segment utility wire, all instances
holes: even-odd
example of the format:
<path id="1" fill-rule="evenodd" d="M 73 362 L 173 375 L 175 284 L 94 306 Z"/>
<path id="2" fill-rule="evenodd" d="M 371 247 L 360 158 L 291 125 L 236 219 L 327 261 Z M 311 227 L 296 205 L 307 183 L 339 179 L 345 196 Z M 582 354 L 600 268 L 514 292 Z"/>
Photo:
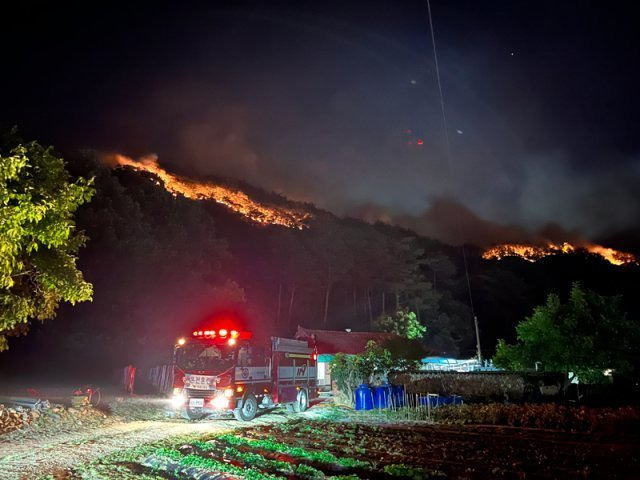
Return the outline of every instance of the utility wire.
<path id="1" fill-rule="evenodd" d="M 432 15 L 430 4 L 430 0 L 426 0 L 427 9 L 427 13 L 430 30 L 436 74 L 444 132 L 446 148 L 446 154 L 449 168 L 450 186 L 452 190 L 453 166 L 452 157 L 444 99 L 439 66 L 435 37 Z M 466 280 L 470 308 L 474 321 L 477 346 L 477 355 L 480 362 L 482 362 L 481 346 L 480 342 L 478 322 L 475 311 L 471 286 L 465 245 L 462 239 L 462 254 Z M 458 216 L 459 230 L 461 230 L 460 219 Z"/>
<path id="2" fill-rule="evenodd" d="M 446 142 L 447 156 L 450 173 L 452 170 L 452 164 L 450 142 L 449 138 L 443 91 L 441 81 L 438 58 L 437 53 L 434 30 L 430 5 L 430 1 L 427 0 L 427 12 L 433 49 L 434 61 L 435 65 L 437 82 L 439 94 L 441 110 L 443 120 L 445 141 Z"/>

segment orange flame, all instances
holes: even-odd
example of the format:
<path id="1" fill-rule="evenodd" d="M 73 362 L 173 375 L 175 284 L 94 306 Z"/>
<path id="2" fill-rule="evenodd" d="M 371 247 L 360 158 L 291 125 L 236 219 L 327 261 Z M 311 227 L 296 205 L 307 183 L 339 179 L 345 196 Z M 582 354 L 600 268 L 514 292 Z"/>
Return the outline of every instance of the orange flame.
<path id="1" fill-rule="evenodd" d="M 561 244 L 548 243 L 544 246 L 540 246 L 519 244 L 504 244 L 495 246 L 486 250 L 481 257 L 484 259 L 500 259 L 510 256 L 516 256 L 532 262 L 549 255 L 564 253 L 571 253 L 580 250 L 584 250 L 590 253 L 600 256 L 612 264 L 617 265 L 637 264 L 638 262 L 635 256 L 632 254 L 615 250 L 604 246 L 587 243 L 578 247 L 566 242 Z"/>
<path id="2" fill-rule="evenodd" d="M 265 205 L 254 200 L 243 192 L 209 182 L 201 182 L 170 173 L 160 167 L 155 156 L 144 157 L 137 161 L 120 154 L 111 154 L 104 157 L 105 163 L 114 166 L 130 167 L 138 171 L 148 172 L 159 178 L 158 185 L 163 184 L 164 188 L 175 196 L 180 195 L 190 199 L 199 200 L 211 200 L 221 204 L 255 222 L 261 224 L 279 225 L 291 228 L 302 229 L 308 227 L 307 221 L 313 216 L 306 212 L 286 207 Z"/>

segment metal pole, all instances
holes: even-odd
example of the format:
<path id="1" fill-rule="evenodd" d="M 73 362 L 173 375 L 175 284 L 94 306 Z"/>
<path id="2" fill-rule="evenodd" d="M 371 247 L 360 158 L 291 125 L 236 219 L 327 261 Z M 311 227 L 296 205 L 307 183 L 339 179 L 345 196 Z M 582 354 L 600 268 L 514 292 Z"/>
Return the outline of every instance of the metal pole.
<path id="1" fill-rule="evenodd" d="M 482 357 L 480 339 L 479 335 L 479 331 L 478 320 L 476 315 L 474 315 L 474 321 L 476 337 L 477 345 L 477 356 L 481 367 L 482 365 Z"/>

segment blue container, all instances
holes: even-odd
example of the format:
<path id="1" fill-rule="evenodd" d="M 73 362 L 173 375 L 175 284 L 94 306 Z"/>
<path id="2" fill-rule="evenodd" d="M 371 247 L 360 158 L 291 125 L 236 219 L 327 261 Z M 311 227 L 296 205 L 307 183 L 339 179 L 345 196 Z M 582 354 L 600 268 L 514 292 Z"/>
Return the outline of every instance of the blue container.
<path id="1" fill-rule="evenodd" d="M 443 404 L 444 400 L 440 395 L 420 395 L 418 399 L 420 405 L 426 406 L 428 405 L 433 408 Z"/>
<path id="2" fill-rule="evenodd" d="M 361 384 L 355 391 L 355 410 L 369 410 L 373 409 L 373 393 L 370 387 L 365 384 Z"/>
<path id="3" fill-rule="evenodd" d="M 403 385 L 392 386 L 392 398 L 393 404 L 397 407 L 403 407 L 405 402 L 404 393 L 405 393 Z"/>
<path id="4" fill-rule="evenodd" d="M 455 395 L 446 395 L 448 396 L 430 397 L 431 406 L 446 405 L 462 405 L 463 403 L 462 397 Z"/>
<path id="5" fill-rule="evenodd" d="M 447 395 L 449 396 L 444 396 L 440 398 L 440 404 L 443 405 L 450 405 L 454 403 L 454 396 Z"/>
<path id="6" fill-rule="evenodd" d="M 385 384 L 381 386 L 375 387 L 374 402 L 375 408 L 380 409 L 389 408 L 391 404 L 391 400 L 392 388 L 390 384 Z"/>

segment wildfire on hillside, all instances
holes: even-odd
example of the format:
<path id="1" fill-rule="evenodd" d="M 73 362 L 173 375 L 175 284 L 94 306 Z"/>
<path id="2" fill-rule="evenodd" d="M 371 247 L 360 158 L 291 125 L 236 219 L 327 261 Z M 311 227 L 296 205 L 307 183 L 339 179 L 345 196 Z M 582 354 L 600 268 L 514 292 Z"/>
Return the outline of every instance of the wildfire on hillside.
<path id="1" fill-rule="evenodd" d="M 254 222 L 265 225 L 280 225 L 290 228 L 303 229 L 307 227 L 312 214 L 306 212 L 286 207 L 267 205 L 254 200 L 244 192 L 210 182 L 201 182 L 170 173 L 160 167 L 155 156 L 144 157 L 139 160 L 134 160 L 126 156 L 118 154 L 104 155 L 105 163 L 115 167 L 119 166 L 131 168 L 138 171 L 151 173 L 159 179 L 158 183 L 175 196 L 180 195 L 190 199 L 199 200 L 211 200 L 223 205 L 235 212 L 240 214 Z"/>
<path id="2" fill-rule="evenodd" d="M 583 250 L 600 256 L 612 264 L 617 265 L 622 265 L 638 263 L 636 257 L 632 254 L 619 251 L 599 245 L 591 244 L 587 243 L 579 245 L 573 245 L 566 242 L 561 244 L 551 243 L 541 246 L 518 244 L 503 244 L 492 247 L 484 251 L 482 258 L 487 259 L 500 259 L 511 256 L 519 257 L 531 262 L 538 260 L 546 256 L 551 255 L 565 253 L 571 253 L 576 251 Z"/>

